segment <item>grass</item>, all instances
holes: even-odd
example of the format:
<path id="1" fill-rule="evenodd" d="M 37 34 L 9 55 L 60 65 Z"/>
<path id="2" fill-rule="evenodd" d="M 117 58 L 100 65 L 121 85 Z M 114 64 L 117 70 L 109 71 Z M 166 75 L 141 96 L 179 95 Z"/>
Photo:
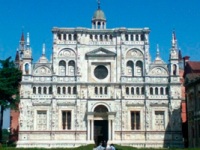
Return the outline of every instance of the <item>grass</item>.
<path id="1" fill-rule="evenodd" d="M 155 148 L 135 148 L 127 146 L 125 146 L 115 145 L 116 149 L 117 150 L 182 150 L 178 148 L 168 148 L 170 149 L 165 148 L 161 149 L 157 148 L 153 149 Z M 94 146 L 94 144 L 90 144 L 90 145 L 83 146 L 75 148 L 53 148 L 49 150 L 93 150 Z M 24 148 L 8 147 L 1 147 L 0 150 L 47 150 L 49 149 L 41 148 Z M 184 149 L 187 150 L 200 150 L 200 148 L 191 148 L 189 149 Z"/>

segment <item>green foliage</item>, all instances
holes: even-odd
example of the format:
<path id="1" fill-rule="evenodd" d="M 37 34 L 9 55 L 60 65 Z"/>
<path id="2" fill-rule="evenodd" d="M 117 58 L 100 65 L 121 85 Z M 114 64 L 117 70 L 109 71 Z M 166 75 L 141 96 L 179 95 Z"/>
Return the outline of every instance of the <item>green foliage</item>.
<path id="1" fill-rule="evenodd" d="M 19 69 L 15 67 L 15 65 L 13 61 L 11 61 L 11 57 L 10 57 L 5 60 L 0 60 L 0 105 L 3 106 L 4 109 L 16 106 L 16 102 L 17 104 L 19 101 L 19 92 L 18 87 L 19 89 L 19 83 L 21 80 L 21 75 L 22 75 L 20 70 Z"/>

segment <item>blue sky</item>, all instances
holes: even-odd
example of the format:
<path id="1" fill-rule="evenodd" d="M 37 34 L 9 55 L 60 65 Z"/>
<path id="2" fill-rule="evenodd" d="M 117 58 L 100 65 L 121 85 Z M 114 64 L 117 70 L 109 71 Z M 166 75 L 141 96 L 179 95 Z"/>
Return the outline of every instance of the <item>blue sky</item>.
<path id="1" fill-rule="evenodd" d="M 181 48 L 183 56 L 187 55 L 191 56 L 191 60 L 199 60 L 200 48 L 200 0 L 101 0 L 101 8 L 105 13 L 107 20 L 107 28 L 123 27 L 132 28 L 148 27 L 151 29 L 150 38 L 150 49 L 152 60 L 155 58 L 156 44 L 159 44 L 161 57 L 167 62 L 169 55 L 168 55 L 171 44 L 171 38 L 172 30 L 175 29 L 179 47 Z M 4 59 L 10 56 L 14 58 L 16 50 L 19 44 L 20 37 L 23 29 L 25 34 L 29 31 L 31 40 L 31 45 L 33 52 L 33 56 L 34 62 L 38 60 L 42 52 L 42 43 L 46 43 L 47 56 L 49 59 L 52 49 L 52 36 L 51 29 L 54 27 L 86 27 L 91 28 L 91 19 L 95 10 L 97 9 L 97 0 L 19 0 L 1 0 L 0 11 L 0 59 Z"/>
<path id="2" fill-rule="evenodd" d="M 159 44 L 161 57 L 167 62 L 169 57 L 169 52 L 171 45 L 171 36 L 173 29 L 175 29 L 179 47 L 181 48 L 183 56 L 188 55 L 194 60 L 199 61 L 200 51 L 200 0 L 101 0 L 101 8 L 105 13 L 107 20 L 107 28 L 123 27 L 132 28 L 137 28 L 148 27 L 151 29 L 150 38 L 150 52 L 153 60 L 156 54 L 156 44 Z M 46 53 L 49 60 L 52 49 L 52 36 L 51 29 L 54 27 L 84 27 L 91 28 L 91 21 L 93 14 L 97 8 L 97 0 L 0 0 L 1 3 L 0 8 L 0 59 L 4 59 L 10 56 L 14 59 L 16 51 L 18 47 L 21 34 L 23 29 L 25 35 L 28 31 L 30 34 L 31 45 L 33 52 L 33 56 L 34 62 L 38 60 L 42 52 L 42 44 L 46 43 Z"/>

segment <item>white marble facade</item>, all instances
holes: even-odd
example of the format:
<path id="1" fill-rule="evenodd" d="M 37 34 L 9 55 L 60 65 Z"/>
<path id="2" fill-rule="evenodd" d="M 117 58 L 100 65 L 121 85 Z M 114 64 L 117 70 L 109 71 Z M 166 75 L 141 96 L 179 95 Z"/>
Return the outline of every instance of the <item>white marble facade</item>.
<path id="1" fill-rule="evenodd" d="M 137 147 L 182 147 L 181 116 L 180 115 L 181 92 L 179 74 L 177 43 L 173 32 L 172 42 L 172 46 L 169 52 L 169 64 L 165 63 L 160 57 L 158 47 L 156 59 L 152 62 L 149 52 L 149 28 L 121 28 L 107 29 L 105 15 L 99 7 L 92 19 L 92 28 L 58 28 L 56 27 L 52 29 L 53 39 L 53 45 L 52 56 L 50 62 L 45 56 L 45 45 L 43 48 L 41 58 L 36 62 L 32 62 L 32 53 L 29 41 L 29 34 L 26 41 L 20 41 L 20 63 L 23 73 L 20 92 L 21 96 L 19 108 L 20 112 L 19 125 L 19 140 L 16 147 L 75 147 L 105 140 L 109 143 L 113 143 Z"/>

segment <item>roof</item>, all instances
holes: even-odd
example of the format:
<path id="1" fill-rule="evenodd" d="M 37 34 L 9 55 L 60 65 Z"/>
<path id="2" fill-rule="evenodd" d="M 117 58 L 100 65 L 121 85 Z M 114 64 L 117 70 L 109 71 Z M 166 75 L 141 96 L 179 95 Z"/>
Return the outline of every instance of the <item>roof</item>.
<path id="1" fill-rule="evenodd" d="M 106 18 L 104 13 L 101 9 L 97 9 L 94 14 L 92 20 L 104 20 L 105 22 Z"/>
<path id="2" fill-rule="evenodd" d="M 194 61 L 188 61 L 188 63 L 187 63 L 191 68 L 193 70 L 200 70 L 200 62 Z"/>

